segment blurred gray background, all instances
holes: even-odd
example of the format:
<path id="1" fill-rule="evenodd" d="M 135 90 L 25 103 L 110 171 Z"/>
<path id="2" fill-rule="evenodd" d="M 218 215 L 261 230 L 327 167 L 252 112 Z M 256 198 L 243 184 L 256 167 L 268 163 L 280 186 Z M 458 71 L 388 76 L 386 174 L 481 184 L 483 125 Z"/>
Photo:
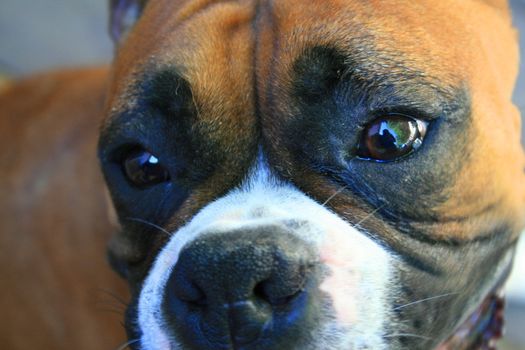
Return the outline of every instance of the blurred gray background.
<path id="1" fill-rule="evenodd" d="M 83 65 L 92 65 L 111 61 L 112 45 L 107 34 L 107 0 L 0 0 L 0 77 L 19 77 L 43 70 L 64 67 Z M 507 327 L 508 333 L 503 350 L 525 350 L 525 237 L 523 238 L 514 273 L 508 286 L 509 306 L 507 312 Z M 515 96 L 515 101 L 525 117 L 525 0 L 511 0 L 516 27 L 523 33 L 520 40 L 522 49 L 521 75 L 518 81 Z"/>

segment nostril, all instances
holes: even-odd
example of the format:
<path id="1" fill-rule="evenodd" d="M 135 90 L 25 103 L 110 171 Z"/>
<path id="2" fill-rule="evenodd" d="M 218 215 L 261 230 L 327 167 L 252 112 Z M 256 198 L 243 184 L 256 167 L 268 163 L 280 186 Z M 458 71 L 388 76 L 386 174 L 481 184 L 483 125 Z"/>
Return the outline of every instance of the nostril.
<path id="1" fill-rule="evenodd" d="M 275 288 L 271 281 L 264 281 L 257 284 L 254 289 L 254 295 L 258 298 L 263 300 L 273 306 L 284 306 L 289 304 L 301 295 L 304 291 L 304 283 L 299 286 L 294 287 L 288 286 L 288 288 Z"/>
<path id="2" fill-rule="evenodd" d="M 190 279 L 185 277 L 185 274 L 181 271 L 176 270 L 168 282 L 167 288 L 174 297 L 183 302 L 191 306 L 200 307 L 207 305 L 207 300 L 206 295 L 202 289 Z"/>
<path id="3" fill-rule="evenodd" d="M 254 289 L 254 295 L 258 298 L 271 303 L 269 300 L 270 298 L 267 293 L 265 289 L 265 282 L 261 282 L 257 284 Z"/>
<path id="4" fill-rule="evenodd" d="M 300 296 L 303 292 L 303 290 L 301 289 L 290 295 L 282 297 L 272 298 L 270 301 L 273 306 L 283 306 L 287 305 L 291 303 Z"/>
<path id="5" fill-rule="evenodd" d="M 207 299 L 205 294 L 197 285 L 191 284 L 185 288 L 182 288 L 179 290 L 184 292 L 180 293 L 176 293 L 176 296 L 182 301 L 195 306 L 201 307 L 207 305 Z"/>

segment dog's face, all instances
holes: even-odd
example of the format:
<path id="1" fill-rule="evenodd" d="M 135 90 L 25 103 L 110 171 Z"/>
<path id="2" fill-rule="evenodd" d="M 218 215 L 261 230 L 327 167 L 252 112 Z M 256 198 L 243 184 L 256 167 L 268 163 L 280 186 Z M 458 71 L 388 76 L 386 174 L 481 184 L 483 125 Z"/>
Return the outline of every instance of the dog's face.
<path id="1" fill-rule="evenodd" d="M 100 140 L 101 163 L 123 230 L 109 243 L 112 264 L 129 280 L 134 297 L 126 317 L 132 345 L 139 349 L 338 349 L 430 349 L 443 343 L 504 279 L 511 263 L 515 240 L 525 221 L 524 157 L 519 140 L 519 113 L 510 101 L 517 65 L 517 49 L 506 6 L 502 1 L 291 1 L 115 1 L 122 13 L 128 4 L 144 10 L 138 22 L 120 45 L 114 67 L 107 114 Z M 114 27 L 120 30 L 125 15 L 114 10 Z"/>

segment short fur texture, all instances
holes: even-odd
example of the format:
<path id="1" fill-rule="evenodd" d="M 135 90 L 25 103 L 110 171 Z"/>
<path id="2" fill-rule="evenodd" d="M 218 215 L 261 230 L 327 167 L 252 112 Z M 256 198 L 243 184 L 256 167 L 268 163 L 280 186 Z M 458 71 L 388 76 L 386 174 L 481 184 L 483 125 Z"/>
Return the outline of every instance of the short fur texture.
<path id="1" fill-rule="evenodd" d="M 148 312 L 143 282 L 154 280 L 158 257 L 168 256 L 172 237 L 133 218 L 153 223 L 169 233 L 179 233 L 214 201 L 224 199 L 246 181 L 262 153 L 267 168 L 279 182 L 294 189 L 350 225 L 357 225 L 360 233 L 394 261 L 382 285 L 394 288 L 383 300 L 389 301 L 380 316 L 391 320 L 392 329 L 387 329 L 376 347 L 426 349 L 444 339 L 506 274 L 518 235 L 525 224 L 525 157 L 519 141 L 520 115 L 510 100 L 517 72 L 518 50 L 506 1 L 488 0 L 405 2 L 390 0 L 255 1 L 161 0 L 148 2 L 128 1 L 143 11 L 132 29 L 116 24 L 117 53 L 113 68 L 43 75 L 14 85 L 0 96 L 0 135 L 6 151 L 1 157 L 0 246 L 5 248 L 0 257 L 7 279 L 0 298 L 3 308 L 1 349 L 86 349 L 115 347 L 124 337 L 118 323 L 96 309 L 97 287 L 126 294 L 104 265 L 104 242 L 115 228 L 111 223 L 95 152 L 100 122 L 99 159 L 118 215 L 119 229 L 109 242 L 110 263 L 128 280 L 132 301 L 127 313 L 128 331 L 133 340 L 140 335 L 140 311 Z M 422 148 L 403 161 L 381 164 L 354 159 L 351 149 L 365 124 L 380 113 L 401 110 L 423 116 L 433 124 Z M 157 188 L 147 193 L 126 186 L 114 155 L 129 142 L 153 149 L 177 175 L 170 189 Z M 409 309 L 401 306 L 435 295 L 451 295 Z M 142 339 L 144 349 L 164 348 L 152 340 Z M 339 296 L 333 293 L 331 301 L 337 306 Z"/>

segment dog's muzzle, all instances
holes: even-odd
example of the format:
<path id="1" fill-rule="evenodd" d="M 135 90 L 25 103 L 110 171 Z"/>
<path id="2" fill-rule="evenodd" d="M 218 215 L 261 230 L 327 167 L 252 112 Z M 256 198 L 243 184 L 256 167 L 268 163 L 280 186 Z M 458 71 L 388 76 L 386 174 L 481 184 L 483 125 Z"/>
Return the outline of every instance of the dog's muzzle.
<path id="1" fill-rule="evenodd" d="M 304 242 L 280 227 L 270 226 L 253 229 L 248 232 L 236 231 L 232 232 L 210 233 L 192 242 L 182 250 L 178 262 L 174 267 L 166 285 L 163 305 L 164 317 L 176 333 L 184 336 L 183 342 L 191 344 L 193 348 L 236 348 L 250 344 L 265 344 L 266 348 L 275 348 L 280 339 L 287 334 L 294 334 L 294 328 L 305 326 L 309 321 L 308 312 L 314 303 L 312 295 L 316 285 L 316 269 L 315 254 Z"/>

